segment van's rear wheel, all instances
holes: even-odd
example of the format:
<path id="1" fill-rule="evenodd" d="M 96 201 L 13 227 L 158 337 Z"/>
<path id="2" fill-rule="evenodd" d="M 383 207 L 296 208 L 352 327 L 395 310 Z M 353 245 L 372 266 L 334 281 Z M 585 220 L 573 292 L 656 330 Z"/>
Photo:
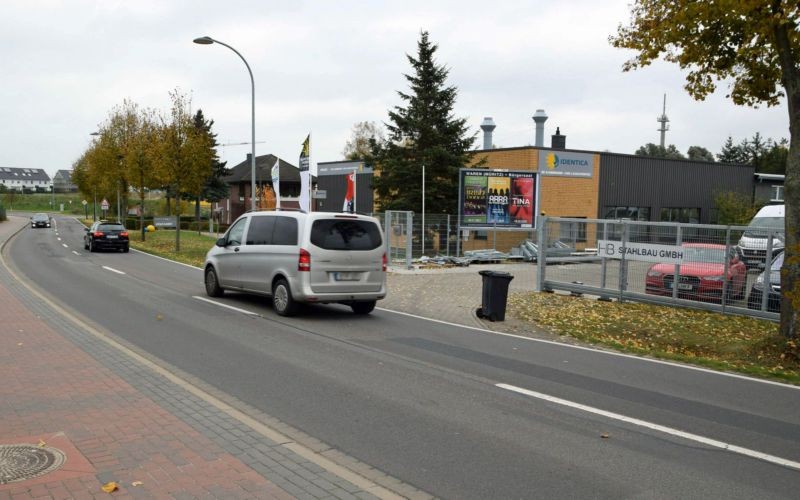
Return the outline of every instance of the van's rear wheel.
<path id="1" fill-rule="evenodd" d="M 282 316 L 291 316 L 297 313 L 299 306 L 292 297 L 290 288 L 286 280 L 280 279 L 273 285 L 272 296 L 273 307 L 276 313 Z"/>
<path id="2" fill-rule="evenodd" d="M 375 300 L 371 301 L 364 301 L 354 302 L 350 305 L 354 313 L 360 315 L 365 315 L 371 313 L 374 309 L 376 305 L 376 301 Z"/>

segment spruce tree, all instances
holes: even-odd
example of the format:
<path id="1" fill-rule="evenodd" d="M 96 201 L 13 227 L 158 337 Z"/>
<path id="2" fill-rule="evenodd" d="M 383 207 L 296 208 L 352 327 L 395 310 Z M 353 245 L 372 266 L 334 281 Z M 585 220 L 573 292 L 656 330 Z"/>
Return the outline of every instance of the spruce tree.
<path id="1" fill-rule="evenodd" d="M 434 55 L 438 47 L 429 41 L 428 33 L 423 31 L 418 42 L 417 58 L 406 55 L 414 73 L 404 75 L 410 86 L 409 93 L 397 91 L 404 103 L 389 111 L 390 123 L 385 124 L 389 134 L 388 141 L 383 145 L 372 142 L 376 170 L 380 171 L 373 181 L 381 210 L 409 210 L 420 212 L 422 208 L 422 170 L 425 165 L 425 213 L 440 213 L 455 214 L 457 209 L 459 169 L 469 165 L 473 155 L 470 151 L 476 138 L 476 134 L 468 135 L 467 119 L 453 117 L 453 109 L 457 95 L 457 87 L 445 85 L 449 70 L 435 61 Z"/>

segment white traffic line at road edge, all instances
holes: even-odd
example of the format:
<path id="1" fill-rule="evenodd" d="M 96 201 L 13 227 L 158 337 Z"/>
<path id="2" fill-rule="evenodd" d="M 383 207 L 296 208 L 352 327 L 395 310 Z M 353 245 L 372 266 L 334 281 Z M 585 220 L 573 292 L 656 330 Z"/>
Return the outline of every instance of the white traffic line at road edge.
<path id="1" fill-rule="evenodd" d="M 735 453 L 790 468 L 800 470 L 800 462 L 790 460 L 709 438 L 653 423 L 596 408 L 545 394 L 506 384 L 498 383 L 496 387 L 572 408 L 653 430 Z"/>
<path id="2" fill-rule="evenodd" d="M 58 239 L 56 240 L 61 241 L 61 238 L 59 237 L 56 238 Z M 56 234 L 58 234 L 57 232 Z"/>
<path id="3" fill-rule="evenodd" d="M 611 351 L 554 341 L 501 332 L 473 326 L 450 322 L 386 308 L 376 307 L 376 310 L 382 311 L 447 325 L 471 330 L 483 333 L 514 338 L 521 340 L 552 345 L 564 348 L 582 350 L 611 356 L 622 357 L 644 362 L 666 365 L 672 367 L 702 372 L 719 376 L 734 378 L 756 383 L 772 385 L 788 389 L 800 390 L 800 385 L 794 385 L 727 372 L 723 372 L 702 367 L 624 353 Z"/>
<path id="4" fill-rule="evenodd" d="M 72 253 L 79 256 L 81 254 L 78 252 L 73 250 Z"/>
<path id="5" fill-rule="evenodd" d="M 250 311 L 218 302 L 203 297 L 197 296 L 192 296 L 192 298 L 215 305 L 249 315 L 260 316 L 260 314 L 255 312 Z"/>
<path id="6" fill-rule="evenodd" d="M 62 246 L 65 248 L 68 248 L 68 245 L 63 243 L 62 242 Z"/>
<path id="7" fill-rule="evenodd" d="M 107 270 L 118 274 L 125 275 L 126 273 L 122 271 L 106 266 L 101 266 L 102 268 Z"/>

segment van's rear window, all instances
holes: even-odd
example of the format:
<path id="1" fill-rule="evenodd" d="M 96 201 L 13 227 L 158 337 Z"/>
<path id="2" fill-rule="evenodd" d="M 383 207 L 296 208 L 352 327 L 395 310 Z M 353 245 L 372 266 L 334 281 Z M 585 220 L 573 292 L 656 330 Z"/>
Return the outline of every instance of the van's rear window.
<path id="1" fill-rule="evenodd" d="M 310 234 L 311 243 L 321 248 L 329 250 L 372 250 L 382 246 L 382 239 L 380 230 L 377 224 L 369 221 L 359 220 L 324 219 L 314 221 Z"/>

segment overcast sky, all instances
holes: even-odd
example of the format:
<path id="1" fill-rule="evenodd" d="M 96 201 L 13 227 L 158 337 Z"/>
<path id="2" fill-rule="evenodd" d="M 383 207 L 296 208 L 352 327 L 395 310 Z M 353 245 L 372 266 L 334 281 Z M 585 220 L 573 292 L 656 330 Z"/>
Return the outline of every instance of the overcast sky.
<path id="1" fill-rule="evenodd" d="M 421 29 L 439 46 L 436 58 L 450 69 L 448 83 L 460 89 L 454 113 L 465 118 L 476 133 L 484 116 L 492 116 L 497 125 L 493 142 L 499 147 L 527 146 L 534 141 L 533 113 L 540 108 L 546 110 L 545 146 L 558 125 L 567 137 L 567 148 L 632 153 L 641 145 L 660 140 L 657 121 L 665 92 L 670 126 L 666 141 L 685 153 L 691 145 L 701 145 L 716 154 L 729 134 L 738 142 L 759 132 L 766 137 L 789 137 L 786 106 L 757 109 L 738 107 L 725 98 L 725 84 L 706 102 L 694 102 L 683 89 L 684 75 L 677 66 L 661 63 L 627 74 L 620 67 L 632 54 L 609 46 L 608 39 L 620 22 L 628 22 L 627 0 L 430 1 L 377 2 L 359 1 L 111 1 L 1 0 L 0 15 L 0 167 L 43 168 L 50 174 L 70 166 L 89 145 L 90 135 L 108 115 L 110 109 L 127 98 L 144 107 L 168 110 L 169 91 L 177 87 L 192 94 L 194 107 L 213 120 L 220 144 L 250 141 L 250 83 L 244 63 L 225 46 L 192 44 L 194 38 L 207 35 L 233 46 L 249 61 L 255 80 L 257 155 L 272 153 L 296 165 L 303 140 L 311 131 L 313 161 L 337 161 L 356 121 L 387 122 L 387 110 L 400 103 L 397 90 L 408 90 L 403 74 L 411 71 L 405 55 L 414 54 Z M 221 148 L 220 155 L 231 167 L 243 160 L 250 147 L 233 145 Z"/>

